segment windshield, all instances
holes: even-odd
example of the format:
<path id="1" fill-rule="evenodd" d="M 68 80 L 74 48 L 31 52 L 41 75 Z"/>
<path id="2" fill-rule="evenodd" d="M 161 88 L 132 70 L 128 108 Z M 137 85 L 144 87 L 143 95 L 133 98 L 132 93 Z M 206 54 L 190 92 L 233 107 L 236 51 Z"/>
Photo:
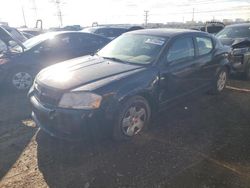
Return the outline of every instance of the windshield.
<path id="1" fill-rule="evenodd" d="M 246 26 L 248 27 L 228 27 L 224 29 L 216 35 L 219 39 L 226 38 L 249 38 L 250 36 L 250 26 Z"/>
<path id="2" fill-rule="evenodd" d="M 164 45 L 167 40 L 166 38 L 154 36 L 146 35 L 126 34 L 119 37 L 110 43 L 106 46 L 100 51 L 98 53 L 99 56 L 101 56 L 105 58 L 111 58 L 118 59 L 122 61 L 127 62 L 139 64 L 149 64 L 153 62 L 159 54 Z"/>
<path id="3" fill-rule="evenodd" d="M 29 39 L 23 43 L 23 44 L 26 49 L 30 49 L 37 45 L 38 44 L 48 39 L 50 39 L 54 38 L 56 34 L 54 33 L 44 33 L 46 34 L 42 34 L 34 37 L 30 39 Z"/>

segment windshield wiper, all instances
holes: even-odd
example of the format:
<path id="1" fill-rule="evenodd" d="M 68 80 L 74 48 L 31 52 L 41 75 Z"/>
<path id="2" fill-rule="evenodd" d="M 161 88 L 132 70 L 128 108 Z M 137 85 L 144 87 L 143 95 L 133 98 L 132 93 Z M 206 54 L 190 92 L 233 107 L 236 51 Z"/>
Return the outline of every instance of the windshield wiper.
<path id="1" fill-rule="evenodd" d="M 102 57 L 102 58 L 110 60 L 119 62 L 124 63 L 130 63 L 125 61 L 124 61 L 118 58 L 112 57 Z"/>

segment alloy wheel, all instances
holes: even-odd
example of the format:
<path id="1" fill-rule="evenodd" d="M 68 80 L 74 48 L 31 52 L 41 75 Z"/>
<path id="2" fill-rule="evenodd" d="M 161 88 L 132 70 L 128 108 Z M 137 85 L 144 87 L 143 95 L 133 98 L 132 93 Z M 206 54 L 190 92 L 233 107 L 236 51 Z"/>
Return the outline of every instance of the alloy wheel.
<path id="1" fill-rule="evenodd" d="M 226 84 L 227 78 L 227 73 L 224 71 L 220 72 L 220 73 L 218 77 L 217 83 L 217 87 L 218 91 L 222 91 L 224 88 Z"/>
<path id="2" fill-rule="evenodd" d="M 125 115 L 122 120 L 122 130 L 125 135 L 131 137 L 137 134 L 141 131 L 144 126 L 147 119 L 147 115 L 146 111 L 144 107 L 140 105 L 133 105 L 135 106 L 131 106 L 125 113 Z"/>
<path id="3" fill-rule="evenodd" d="M 25 90 L 30 88 L 32 84 L 33 80 L 31 75 L 29 73 L 23 72 L 19 72 L 15 74 L 12 79 L 12 83 L 15 88 L 19 90 Z"/>

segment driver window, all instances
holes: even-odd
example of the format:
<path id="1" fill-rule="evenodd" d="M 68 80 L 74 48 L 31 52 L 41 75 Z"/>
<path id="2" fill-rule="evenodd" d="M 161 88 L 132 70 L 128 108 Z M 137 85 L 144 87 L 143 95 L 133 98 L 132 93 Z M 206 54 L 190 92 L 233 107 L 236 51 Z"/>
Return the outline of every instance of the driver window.
<path id="1" fill-rule="evenodd" d="M 194 56 L 194 46 L 193 41 L 191 37 L 186 37 L 184 38 L 180 38 L 175 41 L 169 49 L 167 57 L 167 61 L 170 62 L 185 59 L 192 59 Z"/>
<path id="2" fill-rule="evenodd" d="M 60 37 L 56 37 L 52 39 L 48 40 L 40 46 L 39 51 L 46 52 L 50 51 L 57 52 L 61 50 L 69 50 L 72 46 L 72 41 L 70 37 L 68 36 L 58 36 Z"/>

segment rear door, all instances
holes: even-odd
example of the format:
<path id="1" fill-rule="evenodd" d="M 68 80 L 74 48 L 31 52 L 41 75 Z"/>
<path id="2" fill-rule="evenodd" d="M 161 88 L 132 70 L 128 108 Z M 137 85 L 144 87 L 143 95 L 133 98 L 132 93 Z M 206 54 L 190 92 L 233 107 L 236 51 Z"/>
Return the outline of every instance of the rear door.
<path id="1" fill-rule="evenodd" d="M 211 37 L 202 35 L 199 35 L 194 37 L 196 46 L 197 48 L 197 61 L 197 67 L 199 70 L 199 71 L 197 75 L 197 79 L 199 80 L 201 86 L 205 86 L 204 87 L 210 83 L 211 83 L 212 79 L 213 79 L 216 72 L 216 68 L 218 67 L 218 64 L 214 58 L 214 50 L 215 46 L 214 42 Z"/>

